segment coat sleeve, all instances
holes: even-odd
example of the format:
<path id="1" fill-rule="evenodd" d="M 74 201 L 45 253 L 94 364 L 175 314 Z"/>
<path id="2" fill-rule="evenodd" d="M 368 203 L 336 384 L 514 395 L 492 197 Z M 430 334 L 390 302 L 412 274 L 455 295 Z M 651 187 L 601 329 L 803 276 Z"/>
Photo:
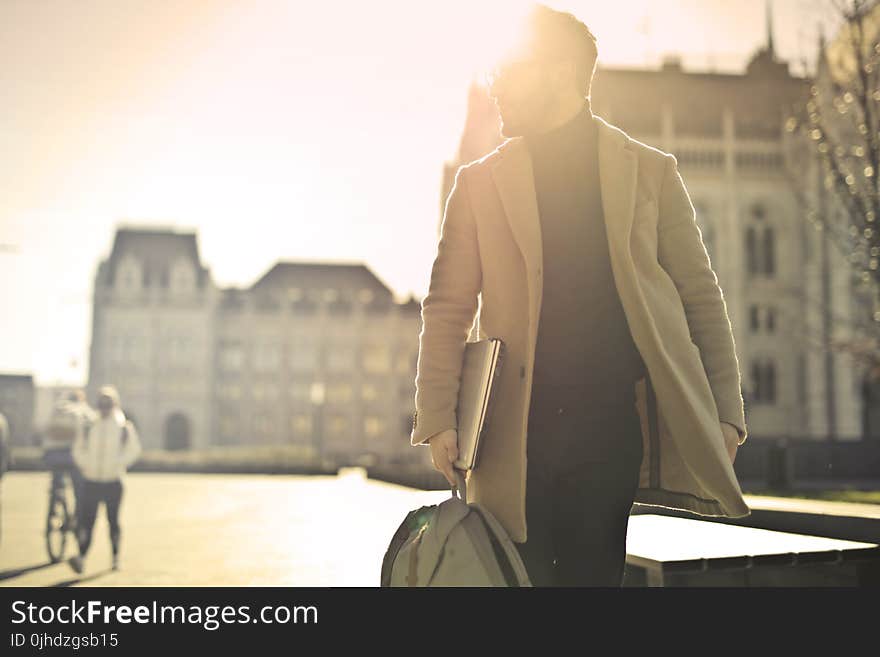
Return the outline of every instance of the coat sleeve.
<path id="1" fill-rule="evenodd" d="M 138 433 L 134 425 L 131 421 L 126 420 L 126 425 L 128 437 L 123 447 L 121 455 L 121 460 L 125 468 L 127 469 L 136 462 L 142 451 L 141 445 Z"/>
<path id="2" fill-rule="evenodd" d="M 739 444 L 743 445 L 748 434 L 744 413 L 744 404 L 741 391 L 741 376 L 732 329 L 725 300 L 702 239 L 702 234 L 696 222 L 695 210 L 678 169 L 675 155 L 666 154 L 660 201 L 658 225 L 658 255 L 661 266 L 668 272 L 678 291 L 683 304 L 692 338 L 699 350 L 719 413 L 720 420 L 736 427 L 740 435 Z"/>
<path id="3" fill-rule="evenodd" d="M 466 178 L 467 167 L 460 167 L 456 175 L 455 181 L 446 203 L 436 255 L 432 268 L 428 292 L 421 304 L 422 326 L 419 337 L 419 349 L 415 387 L 415 411 L 410 445 L 423 445 L 427 439 L 444 430 L 457 428 L 457 401 L 465 345 L 476 314 L 482 281 L 482 275 L 474 216 L 469 202 Z"/>

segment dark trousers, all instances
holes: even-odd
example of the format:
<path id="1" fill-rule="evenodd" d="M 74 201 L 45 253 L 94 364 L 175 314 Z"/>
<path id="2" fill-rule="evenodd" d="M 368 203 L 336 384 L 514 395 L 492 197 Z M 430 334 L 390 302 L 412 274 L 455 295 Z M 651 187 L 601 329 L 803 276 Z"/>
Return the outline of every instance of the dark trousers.
<path id="1" fill-rule="evenodd" d="M 118 555 L 121 532 L 119 521 L 119 512 L 123 490 L 122 481 L 101 482 L 84 479 L 82 485 L 82 498 L 79 505 L 79 524 L 77 533 L 80 555 L 85 557 L 91 545 L 94 524 L 97 516 L 98 506 L 102 501 L 105 505 L 110 531 L 110 536 L 113 554 Z"/>
<path id="2" fill-rule="evenodd" d="M 534 586 L 589 586 L 620 587 L 623 581 L 628 521 L 637 488 L 643 447 L 639 421 L 632 390 L 625 393 L 591 386 L 536 386 L 533 391 L 527 440 L 528 459 L 526 501 L 527 542 L 516 544 Z"/>

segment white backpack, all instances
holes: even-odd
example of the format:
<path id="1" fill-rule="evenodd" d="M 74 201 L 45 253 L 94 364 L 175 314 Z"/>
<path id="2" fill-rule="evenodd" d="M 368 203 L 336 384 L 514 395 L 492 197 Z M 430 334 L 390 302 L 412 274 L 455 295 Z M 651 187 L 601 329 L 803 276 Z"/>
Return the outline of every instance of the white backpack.
<path id="1" fill-rule="evenodd" d="M 424 506 L 409 513 L 394 535 L 382 563 L 381 587 L 443 586 L 470 587 L 530 587 L 531 583 L 517 549 L 497 519 L 486 509 L 475 503 L 467 504 L 463 477 L 459 474 L 459 485 L 453 488 L 451 497 L 438 505 Z"/>

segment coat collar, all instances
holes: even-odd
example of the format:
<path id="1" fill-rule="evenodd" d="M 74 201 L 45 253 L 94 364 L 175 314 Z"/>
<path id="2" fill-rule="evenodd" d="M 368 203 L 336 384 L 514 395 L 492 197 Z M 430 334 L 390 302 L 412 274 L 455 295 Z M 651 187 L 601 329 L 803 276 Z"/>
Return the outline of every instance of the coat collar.
<path id="1" fill-rule="evenodd" d="M 542 268 L 543 248 L 531 158 L 523 137 L 507 139 L 499 148 L 498 156 L 492 163 L 492 175 L 513 234 L 524 259 L 530 286 Z M 627 148 L 627 136 L 621 131 L 593 113 L 598 135 L 598 159 L 602 204 L 607 234 L 613 258 L 628 246 L 635 206 L 637 171 L 637 155 Z"/>

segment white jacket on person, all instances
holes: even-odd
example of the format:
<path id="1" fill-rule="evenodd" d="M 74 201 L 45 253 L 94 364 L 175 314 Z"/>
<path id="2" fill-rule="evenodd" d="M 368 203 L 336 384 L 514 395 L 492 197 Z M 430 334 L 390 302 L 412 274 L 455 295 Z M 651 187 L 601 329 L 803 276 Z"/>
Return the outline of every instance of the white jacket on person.
<path id="1" fill-rule="evenodd" d="M 73 457 L 84 478 L 91 481 L 108 482 L 120 480 L 128 469 L 139 457 L 141 450 L 140 439 L 134 426 L 118 407 L 106 417 L 98 416 L 88 431 L 79 433 L 73 447 Z M 127 427 L 127 439 L 122 441 L 123 427 Z"/>
<path id="2" fill-rule="evenodd" d="M 97 413 L 85 403 L 68 400 L 60 400 L 54 405 L 51 416 L 43 432 L 42 447 L 47 450 L 66 448 L 71 449 L 77 438 L 80 434 L 86 432 L 97 417 Z"/>

